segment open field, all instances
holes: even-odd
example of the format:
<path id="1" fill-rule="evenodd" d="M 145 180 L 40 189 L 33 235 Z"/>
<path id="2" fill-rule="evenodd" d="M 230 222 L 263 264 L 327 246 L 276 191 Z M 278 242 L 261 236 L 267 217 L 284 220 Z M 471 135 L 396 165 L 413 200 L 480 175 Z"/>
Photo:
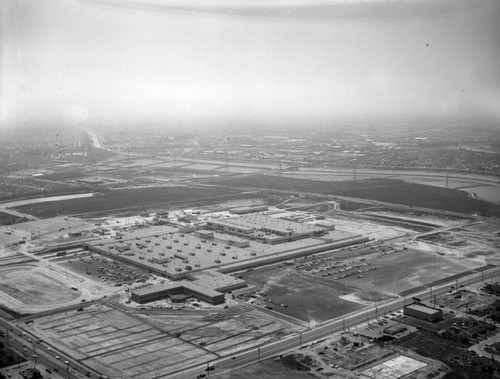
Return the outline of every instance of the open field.
<path id="1" fill-rule="evenodd" d="M 187 164 L 182 166 L 183 169 L 205 170 L 213 170 L 217 169 L 221 167 L 220 165 L 210 164 L 200 163 L 196 163 L 198 164 Z"/>
<path id="2" fill-rule="evenodd" d="M 376 269 L 365 274 L 360 278 L 355 275 L 339 280 L 347 285 L 355 285 L 375 291 L 391 295 L 397 295 L 409 289 L 430 283 L 447 276 L 451 276 L 481 266 L 478 263 L 474 264 L 470 262 L 457 263 L 452 259 L 416 249 L 410 249 L 386 255 L 378 254 L 370 257 L 366 256 L 367 261 L 372 262 Z"/>
<path id="3" fill-rule="evenodd" d="M 275 163 L 264 163 L 253 161 L 240 161 L 232 159 L 231 160 L 221 159 L 195 159 L 191 158 L 182 158 L 182 160 L 177 160 L 177 162 L 187 163 L 208 164 L 219 166 L 228 166 L 245 168 L 249 167 L 259 169 L 258 171 L 275 169 L 279 168 L 279 164 Z"/>
<path id="4" fill-rule="evenodd" d="M 455 292 L 445 294 L 440 296 L 438 300 L 440 305 L 444 305 L 447 309 L 448 308 L 465 312 L 466 311 L 470 312 L 474 310 L 478 310 L 487 308 L 495 303 L 495 299 L 489 296 L 486 296 L 482 293 L 473 292 L 465 289 L 461 289 Z"/>
<path id="5" fill-rule="evenodd" d="M 249 286 L 257 291 L 262 292 L 271 298 L 288 306 L 285 308 L 277 307 L 270 304 L 275 311 L 294 317 L 307 322 L 319 322 L 334 318 L 364 308 L 363 304 L 341 299 L 342 295 L 356 290 L 344 285 L 330 282 L 304 274 L 275 266 L 271 266 L 238 275 L 246 280 Z"/>
<path id="6" fill-rule="evenodd" d="M 83 176 L 85 174 L 83 170 L 70 171 L 68 170 L 69 171 L 54 172 L 48 173 L 41 176 L 39 177 L 46 180 L 61 181 L 78 178 Z"/>
<path id="7" fill-rule="evenodd" d="M 0 212 L 0 225 L 10 225 L 17 224 L 15 223 L 23 220 L 23 218 L 22 217 L 3 212 Z"/>
<path id="8" fill-rule="evenodd" d="M 215 171 L 220 172 L 241 173 L 249 173 L 247 174 L 255 173 L 263 171 L 263 169 L 256 168 L 250 167 L 246 167 L 234 166 L 231 165 L 227 166 L 220 167 Z"/>
<path id="9" fill-rule="evenodd" d="M 1 268 L 0 285 L 0 291 L 22 303 L 29 305 L 56 305 L 76 299 L 80 295 L 79 291 L 74 291 L 63 281 L 59 278 L 57 278 L 35 265 L 18 265 L 14 266 L 5 266 Z"/>
<path id="10" fill-rule="evenodd" d="M 289 325 L 270 316 L 263 315 L 249 308 L 225 309 L 211 315 L 201 317 L 195 314 L 191 317 L 188 313 L 180 319 L 178 313 L 153 315 L 128 314 L 119 308 L 108 305 L 91 305 L 80 311 L 68 311 L 36 318 L 29 326 L 45 340 L 72 354 L 85 364 L 111 377 L 119 372 L 126 378 L 155 378 L 191 365 L 205 363 L 219 356 L 230 354 L 235 351 L 269 341 L 277 337 L 293 331 Z"/>
<path id="11" fill-rule="evenodd" d="M 218 180 L 214 183 L 226 186 L 247 188 L 261 188 L 314 193 L 353 197 L 412 206 L 466 213 L 490 212 L 500 212 L 500 207 L 494 204 L 469 197 L 466 193 L 456 190 L 406 182 L 402 180 L 392 179 L 372 179 L 351 181 L 331 182 L 297 179 L 266 175 L 255 175 L 250 177 L 225 179 Z"/>
<path id="12" fill-rule="evenodd" d="M 467 191 L 473 193 L 479 197 L 486 200 L 497 203 L 500 203 L 500 188 L 496 186 L 473 186 L 475 187 L 471 187 L 467 188 Z"/>
<path id="13" fill-rule="evenodd" d="M 310 378 L 321 378 L 322 374 L 315 375 L 311 372 L 305 373 L 304 372 L 285 367 L 280 361 L 271 360 L 267 360 L 262 362 L 253 364 L 248 366 L 225 373 L 219 374 L 220 373 L 211 374 L 211 377 L 219 379 L 246 379 L 250 378 L 269 379 L 279 379 L 283 378 L 290 379 L 304 379 L 305 374 Z"/>
<path id="14" fill-rule="evenodd" d="M 19 364 L 26 361 L 26 359 L 22 357 L 22 356 L 18 354 L 11 348 L 6 345 L 2 342 L 0 342 L 0 369 L 6 367 L 16 364 Z"/>
<path id="15" fill-rule="evenodd" d="M 174 202 L 187 202 L 194 203 L 203 199 L 213 200 L 224 196 L 239 195 L 238 191 L 229 189 L 182 187 L 175 186 L 173 187 L 149 187 L 106 191 L 90 198 L 74 199 L 62 201 L 24 205 L 14 208 L 21 212 L 31 214 L 41 218 L 46 218 L 53 217 L 57 215 L 66 215 L 86 213 L 93 213 L 106 214 L 110 212 L 114 212 L 128 210 L 136 213 L 143 212 L 144 207 L 158 207 L 162 208 Z"/>
<path id="16" fill-rule="evenodd" d="M 500 262 L 497 252 L 500 245 L 500 235 L 497 234 L 500 224 L 498 221 L 489 221 L 466 226 L 440 233 L 429 235 L 407 243 L 406 246 L 415 248 L 426 251 L 433 252 L 439 255 L 447 256 L 453 258 L 459 262 L 476 262 L 480 264 L 499 264 Z"/>
<path id="17" fill-rule="evenodd" d="M 265 302 L 263 304 L 272 306 L 273 310 L 308 322 L 319 322 L 344 315 L 362 308 L 365 306 L 396 297 L 408 290 L 434 282 L 447 276 L 455 275 L 480 266 L 481 262 L 465 261 L 458 263 L 448 257 L 412 248 L 404 250 L 400 247 L 388 247 L 371 253 L 366 249 L 368 253 L 355 258 L 354 252 L 346 251 L 296 259 L 292 265 L 269 266 L 239 274 L 240 277 L 246 280 L 251 290 L 262 292 L 279 303 L 287 304 L 286 308 L 274 306 Z"/>

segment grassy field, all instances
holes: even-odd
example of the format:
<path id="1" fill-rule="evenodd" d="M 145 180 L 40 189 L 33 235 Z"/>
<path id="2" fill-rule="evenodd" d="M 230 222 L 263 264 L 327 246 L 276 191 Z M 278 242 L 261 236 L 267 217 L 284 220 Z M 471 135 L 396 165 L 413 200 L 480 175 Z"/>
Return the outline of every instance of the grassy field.
<path id="1" fill-rule="evenodd" d="M 24 219 L 18 216 L 2 212 L 0 212 L 0 225 L 12 225 L 19 221 L 23 221 L 21 220 Z"/>
<path id="2" fill-rule="evenodd" d="M 228 196 L 235 196 L 239 195 L 239 191 L 230 189 L 210 188 L 179 187 L 158 187 L 126 189 L 101 192 L 97 195 L 92 197 L 53 202 L 24 205 L 14 208 L 21 212 L 34 215 L 40 218 L 47 218 L 54 217 L 58 215 L 68 215 L 93 213 L 96 215 L 104 215 L 115 212 L 133 211 L 135 214 L 144 212 L 144 209 L 149 210 L 171 206 L 173 202 L 178 204 L 184 202 L 191 204 L 195 204 L 200 202 L 209 202 Z"/>
<path id="3" fill-rule="evenodd" d="M 216 378 L 223 379 L 244 379 L 248 378 L 271 379 L 281 378 L 294 379 L 302 379 L 306 377 L 314 378 L 315 376 L 311 374 L 285 367 L 281 361 L 267 360 L 266 361 L 250 365 L 240 369 L 232 370 L 230 372 L 219 374 L 218 372 Z"/>
<path id="4" fill-rule="evenodd" d="M 347 286 L 341 283 L 335 283 L 301 273 L 273 266 L 269 266 L 249 272 L 242 273 L 240 276 L 247 281 L 252 288 L 255 286 L 258 291 L 264 292 L 273 299 L 279 302 L 287 305 L 287 308 L 272 306 L 276 311 L 302 320 L 308 322 L 315 321 L 319 322 L 340 316 L 347 313 L 361 309 L 363 305 L 341 299 L 342 294 L 352 292 L 356 289 Z"/>
<path id="5" fill-rule="evenodd" d="M 19 355 L 13 350 L 2 342 L 0 342 L 0 368 L 6 367 L 14 364 L 21 363 L 26 361 L 23 357 Z"/>
<path id="6" fill-rule="evenodd" d="M 57 172 L 41 176 L 41 179 L 58 181 L 62 181 L 77 178 L 84 176 L 84 172 L 82 171 L 67 171 L 63 172 Z"/>
<path id="7" fill-rule="evenodd" d="M 308 180 L 265 175 L 257 175 L 253 176 L 219 180 L 215 183 L 226 186 L 260 188 L 325 194 L 367 199 L 410 206 L 444 210 L 465 213 L 500 213 L 500 207 L 494 204 L 469 197 L 467 193 L 453 189 L 442 188 L 406 182 L 398 179 L 371 179 L 351 181 L 331 182 Z"/>

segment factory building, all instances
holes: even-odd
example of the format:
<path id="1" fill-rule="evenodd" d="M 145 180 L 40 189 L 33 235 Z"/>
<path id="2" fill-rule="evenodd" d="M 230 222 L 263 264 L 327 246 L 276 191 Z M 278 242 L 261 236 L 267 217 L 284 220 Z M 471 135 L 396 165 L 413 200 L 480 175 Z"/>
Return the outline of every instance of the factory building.
<path id="1" fill-rule="evenodd" d="M 249 247 L 250 245 L 250 243 L 248 239 L 245 239 L 234 236 L 230 236 L 226 241 L 228 245 L 235 246 L 240 248 Z"/>
<path id="2" fill-rule="evenodd" d="M 164 299 L 172 295 L 183 295 L 192 296 L 200 300 L 213 305 L 223 304 L 225 300 L 224 294 L 209 288 L 205 288 L 189 282 L 176 283 L 157 285 L 149 287 L 133 290 L 131 296 L 132 301 L 142 304 Z"/>
<path id="3" fill-rule="evenodd" d="M 214 234 L 213 231 L 202 230 L 199 230 L 195 231 L 194 235 L 200 238 L 205 239 L 212 239 L 214 238 Z"/>
<path id="4" fill-rule="evenodd" d="M 280 243 L 299 239 L 327 234 L 329 228 L 296 222 L 258 214 L 256 215 L 247 215 L 239 217 L 234 217 L 222 219 L 211 219 L 207 221 L 207 228 L 225 233 L 238 235 L 270 244 Z"/>
<path id="5" fill-rule="evenodd" d="M 207 221 L 207 227 L 211 229 L 221 232 L 231 233 L 243 235 L 252 235 L 255 231 L 254 227 L 243 226 L 236 224 L 231 221 L 235 219 L 225 219 L 223 220 L 211 220 Z"/>
<path id="6" fill-rule="evenodd" d="M 443 316 L 441 310 L 436 308 L 431 307 L 420 303 L 414 303 L 404 307 L 404 315 L 414 317 L 419 319 L 431 322 L 436 322 L 441 320 Z"/>

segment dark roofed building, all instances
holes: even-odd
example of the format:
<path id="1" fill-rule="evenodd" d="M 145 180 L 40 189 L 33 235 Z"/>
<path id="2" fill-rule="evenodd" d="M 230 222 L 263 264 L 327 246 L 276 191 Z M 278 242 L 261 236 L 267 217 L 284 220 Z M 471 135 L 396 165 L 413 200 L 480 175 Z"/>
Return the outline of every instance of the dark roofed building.
<path id="1" fill-rule="evenodd" d="M 178 294 L 193 296 L 200 300 L 213 305 L 221 304 L 225 302 L 224 294 L 209 288 L 205 288 L 189 282 L 177 282 L 177 283 L 157 285 L 132 291 L 131 299 L 136 302 L 142 304 L 164 299 L 168 296 L 173 295 L 180 295 Z"/>
<path id="2" fill-rule="evenodd" d="M 442 319 L 442 310 L 435 308 L 419 303 L 414 303 L 404 307 L 404 313 L 405 315 L 432 322 L 436 322 Z"/>

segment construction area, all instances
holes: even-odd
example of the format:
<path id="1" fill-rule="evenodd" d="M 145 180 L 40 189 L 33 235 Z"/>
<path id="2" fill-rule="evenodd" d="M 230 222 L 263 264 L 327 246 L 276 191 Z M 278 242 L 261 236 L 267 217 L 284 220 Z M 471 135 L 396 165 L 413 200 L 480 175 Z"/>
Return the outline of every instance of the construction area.
<path id="1" fill-rule="evenodd" d="M 81 362 L 110 377 L 120 373 L 128 378 L 156 378 L 192 365 L 204 363 L 239 350 L 262 344 L 273 339 L 297 331 L 297 327 L 279 320 L 274 317 L 257 312 L 251 307 L 242 306 L 213 313 L 186 314 L 181 312 L 149 314 L 133 312 L 111 305 L 89 305 L 76 310 L 55 313 L 50 315 L 34 318 L 26 329 L 38 335 L 49 344 L 56 344 Z"/>

